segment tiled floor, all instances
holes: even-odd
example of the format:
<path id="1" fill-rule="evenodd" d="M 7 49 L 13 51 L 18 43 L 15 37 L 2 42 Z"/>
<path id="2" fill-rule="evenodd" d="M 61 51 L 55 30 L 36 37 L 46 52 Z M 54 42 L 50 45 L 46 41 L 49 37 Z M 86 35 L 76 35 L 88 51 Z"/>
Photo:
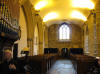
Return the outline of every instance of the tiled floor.
<path id="1" fill-rule="evenodd" d="M 55 63 L 50 70 L 48 74 L 76 74 L 76 71 L 74 69 L 72 64 L 70 60 L 59 60 L 55 62 Z"/>

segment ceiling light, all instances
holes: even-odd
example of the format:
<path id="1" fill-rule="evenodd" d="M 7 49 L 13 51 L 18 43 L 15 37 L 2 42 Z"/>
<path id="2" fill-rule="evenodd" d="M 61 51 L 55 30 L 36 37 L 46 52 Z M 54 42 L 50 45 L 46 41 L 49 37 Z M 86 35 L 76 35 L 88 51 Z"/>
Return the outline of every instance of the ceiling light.
<path id="1" fill-rule="evenodd" d="M 73 11 L 71 15 L 72 18 L 80 19 L 84 21 L 86 21 L 87 20 L 85 16 L 79 12 L 77 11 Z"/>
<path id="2" fill-rule="evenodd" d="M 49 3 L 46 1 L 41 1 L 39 2 L 35 5 L 35 9 L 38 10 L 39 10 L 47 5 Z"/>
<path id="3" fill-rule="evenodd" d="M 85 8 L 94 9 L 94 7 L 95 7 L 93 2 L 90 0 L 72 0 L 72 3 L 73 7 Z"/>
<path id="4" fill-rule="evenodd" d="M 58 16 L 59 15 L 55 12 L 50 12 L 52 13 L 48 13 L 43 19 L 43 22 L 47 22 L 49 20 L 56 19 Z"/>

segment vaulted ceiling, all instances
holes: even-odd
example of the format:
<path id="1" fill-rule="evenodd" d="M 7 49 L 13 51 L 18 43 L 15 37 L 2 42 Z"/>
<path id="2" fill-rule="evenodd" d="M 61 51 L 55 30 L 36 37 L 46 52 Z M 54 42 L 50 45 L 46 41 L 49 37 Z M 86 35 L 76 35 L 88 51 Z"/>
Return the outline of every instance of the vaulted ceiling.
<path id="1" fill-rule="evenodd" d="M 58 24 L 62 22 L 66 22 L 67 20 L 67 22 L 73 24 L 71 23 L 76 24 L 78 24 L 80 26 L 85 22 L 90 12 L 90 10 L 94 9 L 95 4 L 95 0 L 30 0 L 36 10 L 40 12 L 39 13 L 43 20 L 46 24 L 48 26 L 52 24 Z M 51 16 L 51 18 L 52 19 L 47 19 L 47 16 L 50 18 Z"/>

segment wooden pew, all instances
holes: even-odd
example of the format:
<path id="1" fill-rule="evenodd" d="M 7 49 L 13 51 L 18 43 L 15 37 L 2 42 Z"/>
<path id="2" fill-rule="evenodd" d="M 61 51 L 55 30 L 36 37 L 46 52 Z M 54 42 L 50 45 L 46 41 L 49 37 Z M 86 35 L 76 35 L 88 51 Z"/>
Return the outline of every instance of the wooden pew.
<path id="1" fill-rule="evenodd" d="M 28 64 L 31 68 L 31 72 L 28 73 L 31 74 L 46 74 L 51 67 L 55 61 L 57 56 L 57 54 L 47 54 L 43 55 L 39 55 L 33 56 L 28 56 L 27 60 L 23 59 L 26 57 L 19 58 L 24 60 L 24 64 L 25 64 L 24 66 Z M 26 63 L 25 62 L 26 60 Z"/>
<path id="2" fill-rule="evenodd" d="M 76 71 L 77 71 L 77 74 L 86 74 L 88 72 L 89 68 L 93 66 L 95 61 L 96 61 L 95 57 L 84 55 L 71 55 L 72 62 Z"/>
<path id="3" fill-rule="evenodd" d="M 84 53 L 83 48 L 70 48 L 69 50 L 69 54 L 79 54 L 83 55 Z"/>
<path id="4" fill-rule="evenodd" d="M 96 60 L 95 57 L 90 56 L 86 55 L 85 56 L 82 48 L 70 48 L 69 53 L 70 51 L 70 59 L 71 59 L 75 69 L 76 69 L 77 73 L 78 74 L 86 74 L 89 69 L 89 68 L 93 66 Z"/>

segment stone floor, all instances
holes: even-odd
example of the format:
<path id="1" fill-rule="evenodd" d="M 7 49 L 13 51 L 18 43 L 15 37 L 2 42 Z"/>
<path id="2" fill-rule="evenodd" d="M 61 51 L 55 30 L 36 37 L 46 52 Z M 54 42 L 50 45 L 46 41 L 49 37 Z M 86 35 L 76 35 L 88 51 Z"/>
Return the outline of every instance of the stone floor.
<path id="1" fill-rule="evenodd" d="M 77 74 L 76 71 L 75 71 L 73 66 L 70 60 L 59 60 L 57 61 L 56 61 L 48 73 L 49 74 Z"/>

